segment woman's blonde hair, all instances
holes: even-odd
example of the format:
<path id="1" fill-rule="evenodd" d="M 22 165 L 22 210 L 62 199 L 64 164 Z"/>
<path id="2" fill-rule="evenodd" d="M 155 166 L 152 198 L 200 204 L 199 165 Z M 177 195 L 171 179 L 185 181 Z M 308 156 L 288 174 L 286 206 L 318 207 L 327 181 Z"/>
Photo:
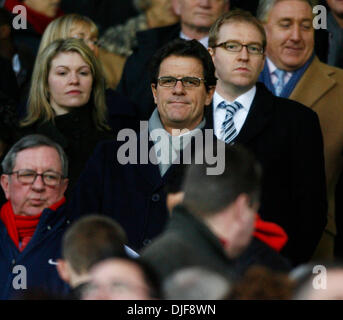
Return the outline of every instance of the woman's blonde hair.
<path id="1" fill-rule="evenodd" d="M 96 128 L 108 130 L 109 128 L 106 122 L 106 112 L 107 110 L 105 102 L 105 82 L 102 70 L 97 59 L 91 50 L 82 40 L 73 38 L 56 40 L 47 46 L 37 57 L 32 76 L 31 85 L 28 102 L 28 115 L 21 123 L 22 126 L 27 126 L 39 121 L 44 122 L 49 121 L 53 121 L 55 114 L 49 102 L 49 93 L 48 78 L 52 61 L 60 53 L 74 52 L 78 53 L 89 66 L 92 74 L 93 79 L 92 92 L 90 98 L 90 102 L 93 98 L 93 117 Z"/>
<path id="2" fill-rule="evenodd" d="M 46 29 L 43 34 L 38 51 L 38 55 L 52 42 L 58 39 L 65 39 L 70 37 L 70 34 L 73 28 L 77 26 L 84 26 L 89 29 L 92 37 L 98 37 L 98 29 L 95 23 L 89 18 L 85 16 L 77 14 L 67 14 L 56 19 L 51 22 Z"/>

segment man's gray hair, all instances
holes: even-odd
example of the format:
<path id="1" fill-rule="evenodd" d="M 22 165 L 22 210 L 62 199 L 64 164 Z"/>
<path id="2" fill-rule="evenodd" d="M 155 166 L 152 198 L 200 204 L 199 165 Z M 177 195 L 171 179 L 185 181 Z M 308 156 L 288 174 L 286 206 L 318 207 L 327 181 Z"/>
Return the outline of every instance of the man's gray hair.
<path id="1" fill-rule="evenodd" d="M 190 267 L 179 270 L 167 277 L 163 284 L 163 290 L 166 300 L 220 300 L 227 296 L 231 292 L 232 283 L 229 279 L 221 274 L 206 268 L 198 266 Z"/>
<path id="2" fill-rule="evenodd" d="M 15 166 L 17 154 L 21 151 L 26 149 L 35 148 L 43 146 L 53 147 L 58 153 L 61 161 L 62 173 L 63 177 L 68 177 L 68 160 L 66 155 L 64 151 L 61 146 L 45 136 L 37 134 L 31 134 L 33 135 L 28 135 L 22 138 L 13 145 L 4 158 L 1 164 L 4 173 L 11 173 Z"/>
<path id="3" fill-rule="evenodd" d="M 262 23 L 266 23 L 268 20 L 268 16 L 271 10 L 277 2 L 284 1 L 286 0 L 260 0 L 259 3 L 257 10 L 256 16 Z M 311 7 L 312 8 L 314 4 L 313 1 L 314 0 L 300 0 L 298 1 L 303 1 L 308 3 Z"/>

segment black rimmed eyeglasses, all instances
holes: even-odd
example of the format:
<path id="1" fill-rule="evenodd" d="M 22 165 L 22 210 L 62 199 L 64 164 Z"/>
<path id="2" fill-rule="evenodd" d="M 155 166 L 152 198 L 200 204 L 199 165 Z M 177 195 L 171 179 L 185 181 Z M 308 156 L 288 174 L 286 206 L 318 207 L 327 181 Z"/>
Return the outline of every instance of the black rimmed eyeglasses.
<path id="1" fill-rule="evenodd" d="M 243 44 L 239 42 L 233 41 L 226 41 L 228 42 L 223 42 L 212 47 L 214 48 L 221 47 L 230 52 L 236 53 L 242 51 L 243 47 L 246 47 L 249 54 L 256 55 L 261 55 L 264 53 L 264 49 L 261 45 L 256 43 L 248 44 Z"/>
<path id="2" fill-rule="evenodd" d="M 165 76 L 157 78 L 158 84 L 163 87 L 175 87 L 178 81 L 182 81 L 181 82 L 184 87 L 192 88 L 190 87 L 199 87 L 201 83 L 202 82 L 206 83 L 206 80 L 202 78 L 193 77 L 189 77 L 177 78 L 170 76 Z"/>
<path id="3" fill-rule="evenodd" d="M 32 170 L 23 169 L 21 170 L 15 171 L 7 173 L 5 174 L 9 175 L 16 174 L 17 178 L 18 181 L 23 184 L 33 184 L 38 176 L 41 176 L 44 184 L 51 187 L 56 186 L 59 184 L 64 177 L 62 174 L 50 170 L 44 172 L 40 174 Z"/>

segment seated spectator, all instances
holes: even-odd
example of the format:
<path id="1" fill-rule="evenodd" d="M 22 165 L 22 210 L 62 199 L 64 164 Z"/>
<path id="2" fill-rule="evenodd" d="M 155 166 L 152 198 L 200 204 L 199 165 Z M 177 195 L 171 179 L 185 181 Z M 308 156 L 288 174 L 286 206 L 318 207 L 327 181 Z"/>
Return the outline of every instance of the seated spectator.
<path id="1" fill-rule="evenodd" d="M 82 296 L 83 300 L 143 300 L 158 299 L 162 298 L 161 293 L 160 285 L 152 269 L 141 260 L 129 258 L 124 259 L 120 258 L 111 258 L 103 261 L 95 265 L 90 271 L 91 280 L 89 285 L 85 289 Z"/>
<path id="2" fill-rule="evenodd" d="M 334 210 L 334 192 L 339 174 L 342 170 L 343 130 L 343 111 L 342 107 L 343 95 L 343 70 L 320 62 L 314 49 L 313 9 L 310 0 L 259 0 L 258 18 L 263 22 L 267 37 L 266 60 L 263 70 L 260 75 L 259 80 L 265 83 L 268 89 L 278 96 L 299 102 L 317 113 L 323 137 L 327 197 L 328 201 L 327 224 L 321 239 L 313 256 L 314 259 L 333 259 L 334 237 L 336 233 Z M 312 164 L 312 159 L 305 162 Z M 299 229 L 304 231 L 304 226 Z"/>
<path id="3" fill-rule="evenodd" d="M 225 145 L 225 153 L 221 160 L 225 162 L 224 171 L 221 175 L 207 175 L 208 164 L 203 160 L 202 164 L 192 164 L 186 172 L 183 188 L 185 193 L 182 204 L 174 208 L 172 216 L 165 232 L 142 251 L 142 256 L 156 271 L 162 280 L 171 274 L 183 268 L 193 266 L 202 266 L 213 270 L 233 279 L 242 274 L 250 265 L 261 264 L 269 267 L 274 270 L 288 271 L 290 267 L 289 263 L 275 251 L 259 239 L 253 236 L 255 221 L 255 213 L 258 208 L 260 187 L 261 171 L 252 154 L 242 147 Z"/>
<path id="4" fill-rule="evenodd" d="M 151 90 L 151 85 L 149 77 L 149 68 L 150 62 L 156 51 L 164 46 L 171 41 L 177 39 L 181 38 L 186 40 L 195 39 L 207 47 L 208 43 L 208 35 L 211 26 L 220 15 L 228 10 L 230 5 L 230 0 L 206 1 L 182 0 L 171 0 L 175 12 L 180 18 L 180 23 L 174 25 L 146 30 L 137 33 L 137 46 L 132 54 L 125 63 L 122 76 L 117 88 L 120 93 L 130 98 L 131 101 L 139 106 L 138 113 L 140 120 L 145 120 L 149 119 L 155 108 L 153 96 Z"/>
<path id="5" fill-rule="evenodd" d="M 163 284 L 163 294 L 166 300 L 218 300 L 222 299 L 230 293 L 232 284 L 230 280 L 222 275 L 211 270 L 199 267 L 188 267 L 190 268 L 181 269 L 167 278 Z"/>
<path id="6" fill-rule="evenodd" d="M 133 53 L 133 49 L 137 44 L 136 32 L 144 30 L 171 25 L 177 23 L 179 19 L 173 10 L 172 5 L 170 0 L 135 0 L 134 3 L 138 10 L 142 12 L 141 14 L 128 20 L 125 24 L 117 26 L 113 26 L 107 29 L 100 39 L 99 44 L 102 47 L 116 55 L 116 60 L 114 60 L 116 68 L 116 81 L 115 86 L 119 83 L 124 65 L 127 58 L 129 56 Z"/>
<path id="7" fill-rule="evenodd" d="M 67 287 L 59 277 L 54 264 L 56 259 L 60 258 L 60 244 L 62 235 L 69 222 L 68 218 L 62 212 L 65 200 L 64 195 L 68 182 L 68 160 L 62 148 L 51 140 L 41 135 L 30 135 L 23 138 L 13 145 L 2 162 L 3 173 L 1 177 L 1 186 L 5 193 L 7 202 L 1 206 L 0 217 L 0 248 L 0 299 L 6 299 L 13 298 L 27 289 L 39 289 L 58 295 L 67 293 Z M 16 268 L 25 268 L 25 272 L 17 274 Z"/>
<path id="8" fill-rule="evenodd" d="M 88 46 L 93 52 L 97 57 L 98 53 L 98 49 L 97 45 L 98 39 L 98 29 L 94 22 L 86 16 L 82 16 L 77 14 L 67 14 L 56 19 L 49 24 L 45 30 L 43 34 L 42 39 L 39 46 L 38 55 L 50 44 L 54 41 L 59 39 L 76 38 L 82 39 Z"/>
<path id="9" fill-rule="evenodd" d="M 80 219 L 73 223 L 63 236 L 62 245 L 62 259 L 58 260 L 57 269 L 60 276 L 72 289 L 72 298 L 79 299 L 82 291 L 89 281 L 89 270 L 94 264 L 106 259 L 113 257 L 126 257 L 124 243 L 126 243 L 126 235 L 120 226 L 113 220 L 107 217 L 96 215 L 90 215 Z"/>
<path id="10" fill-rule="evenodd" d="M 13 98 L 17 100 L 22 101 L 27 95 L 29 89 L 31 76 L 33 68 L 35 57 L 31 52 L 25 45 L 21 44 L 15 44 L 13 37 L 12 22 L 13 18 L 11 14 L 6 10 L 4 8 L 0 8 L 0 56 L 10 62 L 12 66 L 13 72 L 15 73 L 18 90 L 13 97 Z M 1 68 L 3 76 L 8 84 L 9 80 L 10 76 L 7 71 L 2 69 Z M 1 89 L 8 94 L 10 93 L 3 88 Z"/>
<path id="11" fill-rule="evenodd" d="M 49 45 L 54 41 L 60 39 L 66 39 L 71 37 L 83 39 L 84 41 L 97 57 L 102 66 L 107 81 L 111 76 L 112 70 L 115 69 L 115 64 L 110 64 L 111 60 L 106 59 L 114 54 L 111 53 L 105 53 L 103 49 L 97 47 L 98 29 L 94 22 L 87 17 L 76 14 L 68 14 L 56 19 L 49 24 L 43 35 L 38 52 L 40 53 Z M 126 97 L 121 95 L 115 91 L 108 88 L 105 92 L 106 102 L 108 113 L 108 121 L 115 133 L 122 128 L 132 128 L 136 130 L 138 127 L 138 121 L 136 118 L 136 107 Z M 26 113 L 26 105 L 22 105 L 22 109 L 20 112 L 20 116 L 24 116 Z M 40 64 L 39 59 L 36 64 Z"/>
<path id="12" fill-rule="evenodd" d="M 81 176 L 67 210 L 73 215 L 80 216 L 88 213 L 97 212 L 107 215 L 115 219 L 124 229 L 127 235 L 130 246 L 137 251 L 162 232 L 168 219 L 168 215 L 163 187 L 168 180 L 171 173 L 179 166 L 181 157 L 187 158 L 195 149 L 195 141 L 205 142 L 205 130 L 211 123 L 206 120 L 210 108 L 204 107 L 210 103 L 216 80 L 214 74 L 214 67 L 208 51 L 196 40 L 188 41 L 178 39 L 171 43 L 156 54 L 154 62 L 154 71 L 151 76 L 151 86 L 158 106 L 148 122 L 142 123 L 142 130 L 138 136 L 132 130 L 128 133 L 129 141 L 122 139 L 115 141 L 109 141 L 99 144 Z M 208 132 L 212 138 L 212 130 Z M 129 145 L 129 152 L 125 151 Z"/>
<path id="13" fill-rule="evenodd" d="M 36 55 L 42 35 L 45 29 L 51 21 L 64 14 L 60 8 L 59 9 L 60 0 L 47 0 L 43 1 L 39 0 L 5 0 L 4 7 L 7 10 L 12 13 L 14 8 L 19 5 L 26 7 L 27 19 L 27 27 L 23 28 L 15 29 L 14 35 L 14 39 L 17 44 L 24 44 L 30 48 L 32 54 Z"/>
<path id="14" fill-rule="evenodd" d="M 98 62 L 91 50 L 80 39 L 67 39 L 65 40 L 56 40 L 46 47 L 38 57 L 39 63 L 35 64 L 28 104 L 28 116 L 21 122 L 23 134 L 37 133 L 46 135 L 61 145 L 67 154 L 70 162 L 70 170 L 69 181 L 71 189 L 96 145 L 99 141 L 111 138 L 113 135 L 107 123 L 103 76 Z"/>
<path id="15" fill-rule="evenodd" d="M 68 14 L 56 19 L 50 23 L 43 34 L 39 49 L 38 54 L 42 52 L 45 48 L 48 45 L 53 41 L 59 39 L 65 39 L 70 37 L 83 39 L 96 56 L 101 62 L 106 79 L 106 83 L 108 87 L 114 88 L 113 79 L 116 75 L 119 66 L 117 64 L 117 56 L 103 49 L 98 47 L 98 29 L 94 22 L 90 19 L 88 17 L 77 14 Z"/>

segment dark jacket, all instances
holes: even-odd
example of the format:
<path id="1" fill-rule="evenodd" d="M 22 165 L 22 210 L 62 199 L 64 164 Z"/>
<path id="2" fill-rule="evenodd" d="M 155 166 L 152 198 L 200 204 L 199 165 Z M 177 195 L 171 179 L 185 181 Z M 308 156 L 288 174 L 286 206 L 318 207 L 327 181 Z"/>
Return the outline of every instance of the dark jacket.
<path id="1" fill-rule="evenodd" d="M 259 240 L 253 237 L 250 244 L 240 257 L 234 260 L 229 258 L 219 240 L 203 222 L 190 213 L 183 206 L 177 206 L 173 211 L 172 217 L 164 233 L 147 247 L 142 252 L 142 258 L 148 262 L 155 270 L 161 279 L 164 280 L 171 274 L 182 268 L 193 266 L 201 266 L 218 272 L 232 279 L 242 276 L 248 267 L 252 265 L 257 264 L 265 266 L 272 270 L 286 272 L 290 270 L 290 265 L 288 261 L 275 251 Z"/>
<path id="2" fill-rule="evenodd" d="M 274 222 L 284 228 L 289 238 L 288 242 L 282 252 L 287 257 L 295 264 L 303 263 L 310 259 L 321 237 L 327 221 L 327 206 L 326 189 L 322 134 L 317 114 L 308 108 L 297 102 L 290 100 L 273 96 L 262 83 L 257 83 L 257 91 L 244 125 L 235 140 L 252 151 L 262 166 L 263 171 L 261 203 L 259 212 L 263 220 Z"/>
<path id="3" fill-rule="evenodd" d="M 150 84 L 150 69 L 149 67 L 151 59 L 158 49 L 162 47 L 170 41 L 179 37 L 180 31 L 180 25 L 176 24 L 171 26 L 156 28 L 140 32 L 137 33 L 138 46 L 134 50 L 133 54 L 128 59 L 124 67 L 123 74 L 117 89 L 120 93 L 130 98 L 131 101 L 139 105 L 139 118 L 142 120 L 148 120 L 150 117 L 155 107 Z"/>
<path id="4" fill-rule="evenodd" d="M 84 168 L 87 161 L 93 152 L 98 142 L 112 138 L 114 134 L 109 131 L 102 131 L 96 128 L 92 116 L 92 105 L 86 105 L 86 106 L 75 108 L 70 112 L 66 114 L 57 116 L 54 118 L 54 122 L 37 123 L 27 127 L 23 127 L 22 134 L 24 135 L 36 133 L 45 135 L 61 145 L 68 157 L 69 163 L 69 182 L 67 196 L 72 191 L 73 187 Z"/>
<path id="5" fill-rule="evenodd" d="M 19 100 L 19 88 L 17 82 L 17 80 L 10 61 L 4 58 L 0 57 L 0 71 L 1 69 L 0 78 L 0 91 L 8 97 L 16 102 Z"/>
<path id="6" fill-rule="evenodd" d="M 56 265 L 51 264 L 61 257 L 61 241 L 63 233 L 70 223 L 68 219 L 63 213 L 63 206 L 56 211 L 48 209 L 44 210 L 36 230 L 32 238 L 24 250 L 20 252 L 8 234 L 5 225 L 0 220 L 0 299 L 4 299 L 19 298 L 24 290 L 14 288 L 13 283 L 17 283 L 20 277 L 25 276 L 21 269 L 16 271 L 15 266 L 22 266 L 26 268 L 27 289 L 40 289 L 57 296 L 64 296 L 69 292 L 69 288 L 60 278 L 57 272 Z"/>
<path id="7" fill-rule="evenodd" d="M 149 160 L 145 163 L 141 163 L 140 158 L 141 142 L 143 147 L 146 142 L 149 152 L 153 152 L 153 142 L 148 140 L 148 130 L 143 130 L 133 143 L 137 156 L 137 164 L 131 163 L 121 164 L 118 159 L 118 151 L 123 150 L 124 142 L 116 141 L 107 141 L 99 144 L 81 176 L 68 206 L 68 212 L 76 218 L 85 214 L 95 212 L 107 215 L 115 219 L 124 229 L 129 240 L 128 245 L 136 250 L 146 245 L 163 231 L 169 216 L 166 206 L 166 198 L 164 187 L 178 165 L 173 163 L 162 178 L 158 166 Z"/>

